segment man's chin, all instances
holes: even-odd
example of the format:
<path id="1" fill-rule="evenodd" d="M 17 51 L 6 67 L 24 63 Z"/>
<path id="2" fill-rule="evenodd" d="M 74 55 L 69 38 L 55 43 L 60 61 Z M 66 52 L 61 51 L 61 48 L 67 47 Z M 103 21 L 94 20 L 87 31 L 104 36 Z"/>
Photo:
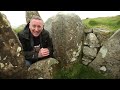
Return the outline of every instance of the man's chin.
<path id="1" fill-rule="evenodd" d="M 36 37 L 40 36 L 37 34 L 36 36 L 35 34 L 32 36 Z"/>

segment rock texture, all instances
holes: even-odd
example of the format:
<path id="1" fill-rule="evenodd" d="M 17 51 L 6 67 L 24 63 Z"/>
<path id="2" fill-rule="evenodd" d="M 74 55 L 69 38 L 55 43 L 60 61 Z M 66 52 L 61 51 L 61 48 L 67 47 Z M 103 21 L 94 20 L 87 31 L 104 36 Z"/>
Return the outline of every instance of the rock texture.
<path id="1" fill-rule="evenodd" d="M 93 67 L 96 71 L 104 73 L 104 75 L 109 75 L 113 78 L 120 78 L 120 30 L 119 30 L 115 32 L 108 40 L 101 48 L 97 56 L 93 62 L 88 65 L 92 67 Z"/>
<path id="2" fill-rule="evenodd" d="M 59 63 L 56 59 L 52 58 L 47 58 L 49 59 L 45 59 L 37 62 L 33 64 L 28 68 L 29 74 L 27 78 L 30 79 L 52 79 L 55 71 L 57 69 L 55 69 L 57 64 Z"/>
<path id="3" fill-rule="evenodd" d="M 54 48 L 55 53 L 54 53 L 56 58 L 58 59 L 61 64 L 61 65 L 65 65 L 71 62 L 73 62 L 77 60 L 78 60 L 78 58 L 81 54 L 81 50 L 83 42 L 82 43 L 83 39 L 83 35 L 84 33 L 83 31 L 84 27 L 80 18 L 80 17 L 75 14 L 72 13 L 68 14 L 58 13 L 54 18 L 54 20 L 52 22 L 52 27 L 51 29 L 53 42 Z"/>
<path id="4" fill-rule="evenodd" d="M 23 55 L 22 48 L 21 44 L 18 39 L 14 32 L 12 31 L 11 26 L 8 20 L 7 21 L 7 17 L 1 13 L 0 14 L 0 77 L 3 78 L 8 78 L 12 77 L 15 73 L 19 72 L 25 64 L 24 61 L 25 60 Z"/>
<path id="5" fill-rule="evenodd" d="M 41 19 L 41 16 L 40 16 L 38 11 L 26 11 L 26 22 L 28 23 L 33 16 L 39 16 Z"/>

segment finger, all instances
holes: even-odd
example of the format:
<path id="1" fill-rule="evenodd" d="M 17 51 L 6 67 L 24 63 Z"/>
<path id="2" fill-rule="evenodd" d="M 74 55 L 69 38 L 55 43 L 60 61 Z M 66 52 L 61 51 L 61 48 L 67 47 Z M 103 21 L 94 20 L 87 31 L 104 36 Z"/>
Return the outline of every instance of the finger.
<path id="1" fill-rule="evenodd" d="M 41 55 L 49 55 L 49 53 L 44 53 Z"/>
<path id="2" fill-rule="evenodd" d="M 44 51 L 41 52 L 43 53 L 49 53 L 49 51 L 48 50 L 44 50 Z"/>
<path id="3" fill-rule="evenodd" d="M 50 54 L 48 53 L 42 53 L 43 56 L 48 56 Z"/>
<path id="4" fill-rule="evenodd" d="M 44 54 L 48 53 L 49 55 L 49 52 L 47 51 L 42 51 L 39 53 Z"/>
<path id="5" fill-rule="evenodd" d="M 47 48 L 43 48 L 44 51 L 49 51 L 49 49 Z"/>

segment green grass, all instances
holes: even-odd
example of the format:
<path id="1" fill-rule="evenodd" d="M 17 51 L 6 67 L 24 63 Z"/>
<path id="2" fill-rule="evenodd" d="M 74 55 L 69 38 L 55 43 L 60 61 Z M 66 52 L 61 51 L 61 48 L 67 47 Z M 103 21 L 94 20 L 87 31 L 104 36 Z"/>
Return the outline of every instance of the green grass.
<path id="1" fill-rule="evenodd" d="M 75 64 L 73 64 L 72 67 L 71 67 L 67 69 L 65 69 L 65 68 L 58 71 L 54 76 L 55 79 L 106 79 L 110 78 L 106 76 L 106 77 L 99 73 L 95 71 L 91 68 L 87 66 L 77 63 Z"/>
<path id="2" fill-rule="evenodd" d="M 104 17 L 92 18 L 84 19 L 82 20 L 85 25 L 89 28 L 97 28 L 95 27 L 100 28 L 104 28 L 110 30 L 115 31 L 119 29 L 120 29 L 120 15 L 116 15 L 118 16 L 110 17 Z"/>
<path id="3" fill-rule="evenodd" d="M 17 28 L 13 28 L 13 30 L 14 30 L 16 34 L 22 30 L 24 29 L 25 25 L 26 24 L 23 24 L 18 27 Z"/>

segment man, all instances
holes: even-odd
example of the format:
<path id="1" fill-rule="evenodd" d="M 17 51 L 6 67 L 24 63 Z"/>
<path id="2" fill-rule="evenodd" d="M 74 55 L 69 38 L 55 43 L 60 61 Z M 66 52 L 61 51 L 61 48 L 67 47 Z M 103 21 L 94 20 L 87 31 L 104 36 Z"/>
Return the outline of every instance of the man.
<path id="1" fill-rule="evenodd" d="M 44 58 L 53 57 L 53 46 L 51 37 L 49 36 L 49 32 L 44 29 L 44 25 L 43 21 L 40 17 L 36 16 L 34 16 L 26 26 L 23 31 L 19 32 L 18 35 L 20 41 L 23 47 L 23 49 L 26 61 L 26 65 L 30 65 L 36 62 L 36 61 L 44 59 Z"/>

